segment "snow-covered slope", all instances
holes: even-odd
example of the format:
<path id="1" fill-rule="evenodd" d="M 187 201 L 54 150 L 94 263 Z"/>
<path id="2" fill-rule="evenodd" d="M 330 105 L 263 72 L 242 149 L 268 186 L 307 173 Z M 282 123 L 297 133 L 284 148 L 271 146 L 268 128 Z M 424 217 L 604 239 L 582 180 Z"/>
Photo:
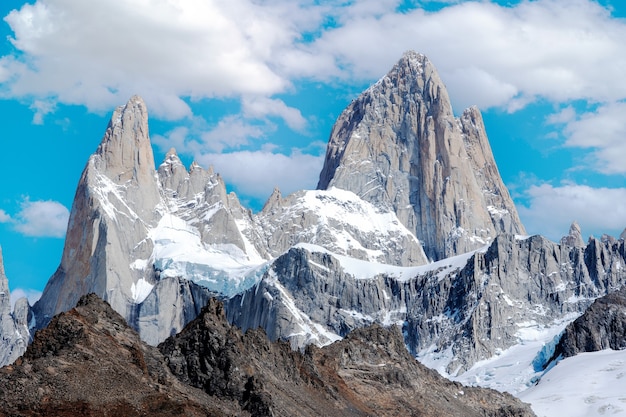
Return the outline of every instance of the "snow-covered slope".
<path id="1" fill-rule="evenodd" d="M 275 256 L 279 256 L 297 243 L 309 243 L 324 247 L 334 253 L 371 262 L 405 266 L 426 264 L 427 260 L 420 242 L 399 220 L 393 211 L 378 207 L 362 199 L 352 192 L 332 187 L 327 190 L 301 191 L 283 198 L 276 189 L 262 210 L 256 217 L 256 221 L 271 253 Z"/>
<path id="2" fill-rule="evenodd" d="M 626 386 L 624 378 L 626 377 L 626 351 L 603 350 L 603 351 L 582 353 L 572 357 L 564 359 L 546 373 L 537 384 L 522 392 L 517 395 L 522 401 L 530 403 L 538 417 L 584 417 L 607 416 L 621 417 L 626 416 Z"/>

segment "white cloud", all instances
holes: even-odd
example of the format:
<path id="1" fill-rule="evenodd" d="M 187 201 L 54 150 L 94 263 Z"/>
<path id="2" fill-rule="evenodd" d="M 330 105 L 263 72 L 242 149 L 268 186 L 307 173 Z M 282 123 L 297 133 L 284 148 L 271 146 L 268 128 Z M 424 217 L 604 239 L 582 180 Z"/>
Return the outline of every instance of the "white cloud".
<path id="1" fill-rule="evenodd" d="M 4 211 L 5 210 L 0 209 L 0 223 L 7 223 L 12 221 L 11 216 Z"/>
<path id="2" fill-rule="evenodd" d="M 260 199 L 265 199 L 269 197 L 275 187 L 280 188 L 281 192 L 286 195 L 298 190 L 315 188 L 324 157 L 304 154 L 296 150 L 289 155 L 264 151 L 244 151 L 221 154 L 205 154 L 198 157 L 198 162 L 202 165 L 212 165 L 224 178 L 227 184 L 235 185 L 240 193 Z"/>
<path id="3" fill-rule="evenodd" d="M 593 188 L 585 185 L 567 184 L 556 187 L 546 184 L 531 187 L 527 190 L 527 196 L 530 204 L 518 206 L 520 216 L 529 233 L 534 234 L 541 234 L 553 240 L 557 240 L 568 233 L 569 227 L 573 221 L 577 221 L 584 235 L 594 234 L 597 238 L 604 233 L 611 234 L 617 237 L 626 227 L 626 188 Z"/>
<path id="4" fill-rule="evenodd" d="M 564 131 L 566 138 L 565 146 L 591 150 L 591 159 L 592 167 L 598 171 L 607 174 L 626 174 L 626 125 L 626 102 L 618 102 L 616 103 L 609 103 L 598 107 L 595 111 L 565 120 L 566 124 Z M 570 116 L 569 112 L 566 116 Z"/>
<path id="5" fill-rule="evenodd" d="M 249 98 L 244 98 L 242 104 L 244 115 L 249 118 L 264 118 L 268 116 L 277 116 L 283 119 L 292 130 L 303 131 L 308 123 L 299 110 L 288 106 L 281 100 L 277 99 L 272 99 L 265 97 L 251 97 Z"/>
<path id="6" fill-rule="evenodd" d="M 404 50 L 412 49 L 426 53 L 437 67 L 444 80 L 456 80 L 449 85 L 451 98 L 456 107 L 468 105 L 468 97 L 481 106 L 500 106 L 508 108 L 522 97 L 526 103 L 540 97 L 560 102 L 578 99 L 605 101 L 626 97 L 626 79 L 621 75 L 626 64 L 626 45 L 620 40 L 626 38 L 626 21 L 611 18 L 609 11 L 595 2 L 584 0 L 567 1 L 539 0 L 506 7 L 487 2 L 468 2 L 447 7 L 435 13 L 427 13 L 419 9 L 404 14 L 389 12 L 379 16 L 357 16 L 345 18 L 341 27 L 328 31 L 308 49 L 312 55 L 321 57 L 319 67 L 302 59 L 303 71 L 311 67 L 310 74 L 333 76 L 339 70 L 346 79 L 353 77 L 367 78 L 380 76 L 388 69 Z M 328 66 L 328 60 L 335 62 L 335 66 Z M 472 82 L 459 82 L 465 78 Z"/>
<path id="7" fill-rule="evenodd" d="M 60 203 L 55 201 L 30 201 L 27 199 L 21 205 L 21 210 L 15 217 L 15 221 L 14 228 L 19 232 L 27 236 L 38 237 L 55 237 L 60 238 L 64 236 L 66 231 L 69 215 L 68 209 Z"/>
<path id="8" fill-rule="evenodd" d="M 42 125 L 44 117 L 48 114 L 54 112 L 56 107 L 55 103 L 49 101 L 43 100 L 35 100 L 30 107 L 34 112 L 33 120 L 33 124 L 38 125 Z"/>
<path id="9" fill-rule="evenodd" d="M 308 6 L 292 2 L 274 2 L 262 4 L 248 0 L 235 0 L 228 2 L 197 0 L 164 1 L 138 0 L 112 3 L 104 0 L 93 0 L 89 2 L 69 2 L 61 0 L 39 0 L 33 5 L 27 4 L 9 14 L 5 19 L 14 32 L 14 46 L 25 55 L 23 59 L 3 58 L 0 73 L 4 81 L 10 78 L 9 95 L 20 97 L 54 98 L 64 103 L 83 104 L 94 110 L 107 110 L 122 102 L 135 92 L 144 96 L 154 114 L 163 118 L 178 118 L 190 115 L 190 109 L 179 97 L 197 98 L 246 94 L 265 95 L 283 91 L 290 83 L 273 68 L 273 60 L 285 48 L 291 48 L 301 29 L 309 28 L 321 17 L 315 11 L 306 13 Z"/>
<path id="10" fill-rule="evenodd" d="M 28 300 L 31 306 L 42 296 L 42 292 L 37 290 L 31 289 L 16 288 L 16 289 L 10 292 L 11 310 L 13 311 L 16 301 L 21 298 L 26 297 Z"/>
<path id="11" fill-rule="evenodd" d="M 569 123 L 576 119 L 576 110 L 572 106 L 568 106 L 561 110 L 557 113 L 549 115 L 546 120 L 546 123 L 556 125 L 560 125 Z"/>
<path id="12" fill-rule="evenodd" d="M 210 149 L 214 151 L 221 151 L 227 148 L 238 148 L 248 144 L 251 139 L 262 137 L 264 132 L 262 128 L 249 123 L 238 116 L 227 116 L 218 122 L 214 128 L 200 135 L 203 145 L 203 149 Z"/>

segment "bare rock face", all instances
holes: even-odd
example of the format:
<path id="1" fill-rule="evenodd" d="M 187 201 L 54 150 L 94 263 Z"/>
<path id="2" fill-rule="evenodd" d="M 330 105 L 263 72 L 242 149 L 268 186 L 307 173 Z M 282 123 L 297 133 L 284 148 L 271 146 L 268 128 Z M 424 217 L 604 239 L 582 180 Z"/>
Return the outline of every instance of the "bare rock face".
<path id="1" fill-rule="evenodd" d="M 577 247 L 584 247 L 585 245 L 580 227 L 577 222 L 573 222 L 570 227 L 569 233 L 561 239 L 561 243 L 568 246 Z"/>
<path id="2" fill-rule="evenodd" d="M 54 314 L 71 309 L 83 295 L 92 292 L 105 299 L 118 311 L 126 317 L 130 302 L 133 298 L 131 288 L 139 279 L 154 280 L 143 271 L 130 268 L 132 260 L 149 258 L 152 251 L 152 242 L 146 239 L 149 229 L 155 225 L 159 217 L 155 209 L 161 199 L 154 171 L 154 160 L 148 132 L 146 107 L 142 99 L 135 96 L 124 106 L 118 107 L 114 112 L 101 144 L 89 160 L 79 182 L 71 212 L 61 264 L 47 284 L 40 301 L 35 306 L 39 325 L 45 324 Z"/>
<path id="3" fill-rule="evenodd" d="M 492 357 L 499 351 L 517 344 L 526 324 L 531 322 L 547 328 L 582 313 L 596 298 L 614 291 L 626 281 L 626 252 L 623 240 L 613 242 L 591 239 L 585 248 L 557 244 L 539 236 L 522 239 L 512 235 L 499 235 L 487 249 L 442 260 L 432 264 L 409 268 L 382 266 L 357 262 L 312 245 L 298 245 L 277 259 L 257 285 L 225 302 L 228 319 L 244 329 L 264 328 L 271 340 L 288 339 L 294 348 L 310 344 L 325 345 L 345 336 L 353 330 L 373 323 L 402 325 L 406 346 L 419 358 L 434 352 L 449 353 L 445 368 L 450 375 L 460 375 L 478 361 Z"/>
<path id="4" fill-rule="evenodd" d="M 437 260 L 469 251 L 489 243 L 498 233 L 525 233 L 509 194 L 500 177 L 487 139 L 481 115 L 477 108 L 466 109 L 460 118 L 454 118 L 447 92 L 434 67 L 425 56 L 408 51 L 388 74 L 363 93 L 340 115 L 331 133 L 324 166 L 319 178 L 318 189 L 339 188 L 351 191 L 377 206 L 392 209 L 400 220 L 422 243 L 428 257 Z"/>
<path id="5" fill-rule="evenodd" d="M 3 262 L 2 250 L 0 247 L 0 365 L 8 364 L 12 362 L 24 353 L 31 337 L 29 327 L 32 314 L 28 302 L 26 298 L 21 298 L 16 301 L 14 312 L 11 311 L 11 305 L 9 288 Z"/>

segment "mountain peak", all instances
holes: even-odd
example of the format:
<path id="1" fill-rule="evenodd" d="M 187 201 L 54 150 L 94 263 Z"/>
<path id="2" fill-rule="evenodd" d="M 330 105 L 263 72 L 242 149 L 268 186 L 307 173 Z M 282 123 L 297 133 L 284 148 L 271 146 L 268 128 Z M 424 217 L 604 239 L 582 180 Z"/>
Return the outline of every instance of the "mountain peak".
<path id="1" fill-rule="evenodd" d="M 351 191 L 363 199 L 378 206 L 395 211 L 398 218 L 423 243 L 426 254 L 436 260 L 468 251 L 487 244 L 500 232 L 524 234 L 524 230 L 511 198 L 499 175 L 485 131 L 480 112 L 476 107 L 466 110 L 460 118 L 455 118 L 446 89 L 435 68 L 426 56 L 409 50 L 384 77 L 365 91 L 342 112 L 332 130 L 317 189 L 339 188 Z"/>
<path id="2" fill-rule="evenodd" d="M 585 243 L 583 239 L 581 229 L 577 222 L 573 221 L 570 227 L 568 235 L 563 237 L 561 240 L 561 243 L 572 247 L 584 247 Z"/>
<path id="3" fill-rule="evenodd" d="M 419 96 L 419 101 L 429 107 L 436 106 L 452 114 L 452 110 L 447 91 L 435 67 L 424 54 L 409 50 L 401 57 L 388 73 L 366 91 L 372 94 L 374 98 L 381 95 L 386 96 L 391 95 L 394 104 L 399 105 L 407 96 L 415 96 L 414 101 Z"/>
<path id="4" fill-rule="evenodd" d="M 96 156 L 95 163 L 97 169 L 116 182 L 121 183 L 130 180 L 140 183 L 145 180 L 144 175 L 150 175 L 154 168 L 154 158 L 149 138 L 148 123 L 148 113 L 144 101 L 138 96 L 132 96 L 125 105 L 120 106 L 114 111 L 104 136 L 94 156 Z"/>
<path id="5" fill-rule="evenodd" d="M 416 74 L 423 73 L 426 68 L 432 66 L 431 62 L 428 59 L 424 54 L 416 52 L 412 50 L 408 50 L 403 54 L 401 58 L 396 65 L 397 68 L 404 67 L 409 69 Z"/>
<path id="6" fill-rule="evenodd" d="M 2 251 L 2 247 L 0 245 L 0 315 L 10 313 L 11 308 L 10 304 L 8 280 L 6 276 L 4 268 Z M 0 319 L 0 325 L 1 323 L 1 317 Z"/>

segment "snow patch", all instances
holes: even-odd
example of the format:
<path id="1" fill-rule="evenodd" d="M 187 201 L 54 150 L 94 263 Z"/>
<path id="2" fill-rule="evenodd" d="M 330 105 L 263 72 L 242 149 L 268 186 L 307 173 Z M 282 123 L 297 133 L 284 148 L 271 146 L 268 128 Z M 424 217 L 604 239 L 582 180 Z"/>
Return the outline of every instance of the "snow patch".
<path id="1" fill-rule="evenodd" d="M 154 286 L 144 279 L 142 278 L 135 283 L 131 284 L 131 295 L 134 303 L 139 304 L 145 300 L 152 290 Z"/>

